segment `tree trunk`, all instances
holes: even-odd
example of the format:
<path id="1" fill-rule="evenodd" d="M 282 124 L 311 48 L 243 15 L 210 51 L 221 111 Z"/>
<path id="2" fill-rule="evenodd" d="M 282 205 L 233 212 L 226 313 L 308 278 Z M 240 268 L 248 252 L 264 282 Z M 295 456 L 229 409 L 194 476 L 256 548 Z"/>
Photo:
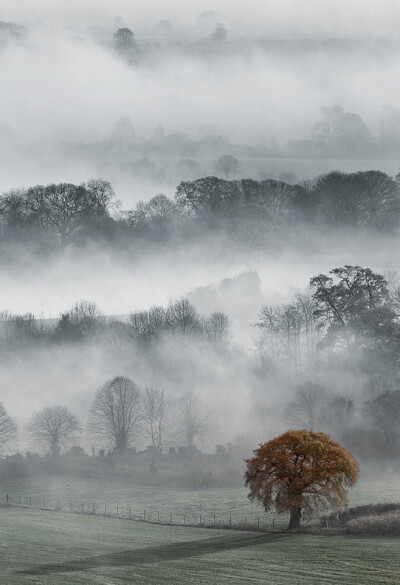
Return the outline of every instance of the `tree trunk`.
<path id="1" fill-rule="evenodd" d="M 290 515 L 289 530 L 297 529 L 300 528 L 301 514 L 301 508 L 294 508 L 290 510 Z"/>

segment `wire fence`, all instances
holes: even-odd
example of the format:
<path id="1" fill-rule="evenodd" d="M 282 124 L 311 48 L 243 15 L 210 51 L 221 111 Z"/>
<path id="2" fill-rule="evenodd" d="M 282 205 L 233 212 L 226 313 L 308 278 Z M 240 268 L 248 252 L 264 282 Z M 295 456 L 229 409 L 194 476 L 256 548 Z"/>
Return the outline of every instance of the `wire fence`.
<path id="1" fill-rule="evenodd" d="M 162 525 L 185 526 L 258 531 L 268 531 L 281 530 L 287 528 L 287 519 L 265 516 L 243 515 L 239 513 L 221 514 L 189 511 L 185 513 L 176 511 L 152 508 L 148 509 L 136 507 L 126 504 L 87 502 L 81 502 L 34 496 L 18 496 L 6 494 L 0 501 L 3 506 L 10 506 L 27 509 L 33 509 L 96 516 L 110 517 Z"/>

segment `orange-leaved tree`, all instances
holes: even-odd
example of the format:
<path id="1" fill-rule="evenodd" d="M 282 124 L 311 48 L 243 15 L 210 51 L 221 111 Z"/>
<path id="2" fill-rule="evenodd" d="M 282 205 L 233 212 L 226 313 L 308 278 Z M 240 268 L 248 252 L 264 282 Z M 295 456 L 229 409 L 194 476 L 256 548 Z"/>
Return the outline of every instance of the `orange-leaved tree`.
<path id="1" fill-rule="evenodd" d="M 299 528 L 302 514 L 307 517 L 315 510 L 331 507 L 338 510 L 342 509 L 348 504 L 346 487 L 351 487 L 357 482 L 359 467 L 352 454 L 339 444 L 332 440 L 328 434 L 303 430 L 290 430 L 280 436 L 260 446 L 255 452 L 255 457 L 246 460 L 247 468 L 245 475 L 245 483 L 250 489 L 249 498 L 260 502 L 266 510 L 274 506 L 278 513 L 290 512 L 289 530 Z"/>

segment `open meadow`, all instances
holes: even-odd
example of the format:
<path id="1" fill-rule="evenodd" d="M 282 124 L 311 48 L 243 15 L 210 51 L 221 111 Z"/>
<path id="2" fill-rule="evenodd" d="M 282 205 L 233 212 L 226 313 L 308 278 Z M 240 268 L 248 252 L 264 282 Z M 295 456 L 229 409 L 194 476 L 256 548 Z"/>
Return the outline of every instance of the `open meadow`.
<path id="1" fill-rule="evenodd" d="M 0 512 L 1 522 L 0 562 L 2 569 L 2 582 L 12 585 L 36 584 L 47 585 L 59 584 L 116 585 L 125 583 L 150 584 L 173 583 L 177 585 L 191 583 L 213 585 L 255 583 L 313 585 L 346 584 L 393 585 L 398 577 L 398 539 L 284 534 L 272 534 L 149 525 L 127 520 L 12 508 L 1 508 Z"/>
<path id="2" fill-rule="evenodd" d="M 60 475 L 34 476 L 22 479 L 0 480 L 0 499 L 8 493 L 16 503 L 54 509 L 91 513 L 94 505 L 96 514 L 116 515 L 118 505 L 118 515 L 127 517 L 130 513 L 132 517 L 143 519 L 144 512 L 146 520 L 166 522 L 194 524 L 227 524 L 231 521 L 232 525 L 248 524 L 255 526 L 259 523 L 261 528 L 271 528 L 273 520 L 275 528 L 287 528 L 288 516 L 284 514 L 278 515 L 273 510 L 267 513 L 258 505 L 249 501 L 247 497 L 248 490 L 244 487 L 233 487 L 198 490 L 176 489 L 169 487 L 135 484 L 126 479 L 73 478 Z M 358 506 L 372 503 L 395 502 L 399 501 L 399 474 L 386 474 L 364 475 L 349 495 L 350 506 Z M 314 519 L 318 521 L 318 513 Z"/>

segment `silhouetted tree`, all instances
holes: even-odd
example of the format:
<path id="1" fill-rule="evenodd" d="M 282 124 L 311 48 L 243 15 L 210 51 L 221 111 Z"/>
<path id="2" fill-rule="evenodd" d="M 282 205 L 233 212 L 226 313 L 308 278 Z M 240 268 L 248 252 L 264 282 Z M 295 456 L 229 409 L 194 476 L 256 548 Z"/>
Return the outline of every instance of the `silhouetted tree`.
<path id="1" fill-rule="evenodd" d="M 56 339 L 60 341 L 66 341 L 93 340 L 101 334 L 105 326 L 105 319 L 99 310 L 96 304 L 86 300 L 82 300 L 75 303 L 71 309 L 66 313 L 62 314 L 54 331 Z"/>
<path id="2" fill-rule="evenodd" d="M 184 336 L 201 332 L 201 323 L 200 316 L 195 308 L 186 298 L 174 302 L 169 305 L 167 316 L 168 328 L 175 333 L 179 333 Z"/>
<path id="3" fill-rule="evenodd" d="M 182 395 L 178 401 L 177 407 L 178 406 L 181 430 L 186 443 L 187 447 L 191 449 L 194 447 L 194 441 L 196 437 L 203 438 L 212 431 L 212 410 L 206 409 L 202 406 L 200 401 L 193 391 L 189 390 Z"/>
<path id="4" fill-rule="evenodd" d="M 40 445 L 49 447 L 51 455 L 59 455 L 61 447 L 70 441 L 75 439 L 80 430 L 80 426 L 77 417 L 70 412 L 66 407 L 60 406 L 46 407 L 35 413 L 27 427 L 32 436 Z"/>
<path id="5" fill-rule="evenodd" d="M 123 27 L 125 28 L 119 28 L 113 35 L 114 45 L 118 53 L 125 57 L 129 56 L 130 52 L 135 48 L 136 44 L 134 38 L 134 34 L 129 28 Z"/>
<path id="6" fill-rule="evenodd" d="M 143 400 L 144 421 L 147 433 L 150 437 L 156 453 L 161 453 L 163 444 L 167 434 L 171 430 L 172 418 L 172 407 L 173 403 L 172 399 L 168 397 L 163 389 L 154 385 L 146 387 Z"/>
<path id="7" fill-rule="evenodd" d="M 223 312 L 213 312 L 209 317 L 203 320 L 203 326 L 206 337 L 212 346 L 214 348 L 218 350 L 227 350 L 229 345 L 229 329 L 230 325 L 228 317 Z"/>
<path id="8" fill-rule="evenodd" d="M 127 330 L 128 336 L 135 341 L 141 346 L 147 349 L 150 343 L 159 340 L 162 334 L 168 330 L 168 312 L 164 307 L 158 306 L 153 306 L 147 311 L 136 311 L 130 314 Z"/>
<path id="9" fill-rule="evenodd" d="M 118 376 L 107 382 L 96 392 L 91 409 L 91 427 L 94 432 L 102 438 L 112 442 L 117 453 L 123 453 L 127 448 L 131 447 L 134 439 L 138 436 L 139 430 L 139 424 L 143 417 L 140 390 L 134 382 L 126 377 Z"/>
<path id="10" fill-rule="evenodd" d="M 34 217 L 48 234 L 54 235 L 58 238 L 61 248 L 77 241 L 82 237 L 84 225 L 90 223 L 96 218 L 108 216 L 108 208 L 114 194 L 111 185 L 104 181 L 91 181 L 87 185 L 83 184 L 79 186 L 71 184 L 54 184 L 46 186 L 37 186 L 31 188 L 26 192 L 30 210 Z"/>

